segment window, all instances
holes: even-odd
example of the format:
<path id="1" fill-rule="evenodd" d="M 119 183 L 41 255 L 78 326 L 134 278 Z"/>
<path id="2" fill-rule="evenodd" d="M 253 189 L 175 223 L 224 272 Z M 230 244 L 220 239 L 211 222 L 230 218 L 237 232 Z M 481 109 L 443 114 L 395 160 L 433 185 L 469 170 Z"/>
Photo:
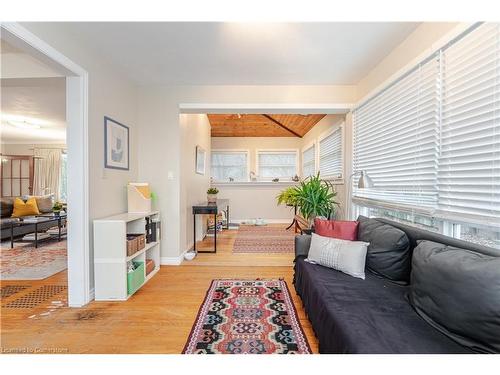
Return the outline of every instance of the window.
<path id="1" fill-rule="evenodd" d="M 395 219 L 468 241 L 500 248 L 500 24 L 484 24 L 474 26 L 382 91 L 355 109 L 353 117 L 354 133 L 354 150 L 353 171 L 366 171 L 373 181 L 373 187 L 369 189 L 356 189 L 356 177 L 353 181 L 353 200 L 355 212 Z"/>
<path id="2" fill-rule="evenodd" d="M 290 179 L 297 174 L 297 151 L 267 151 L 259 150 L 257 153 L 258 173 L 260 178 L 264 180 L 270 180 L 276 178 L 285 178 Z"/>
<path id="3" fill-rule="evenodd" d="M 441 150 L 438 179 L 439 193 L 439 215 L 460 217 L 467 216 L 477 220 L 488 220 L 500 218 L 500 24 L 484 24 L 447 49 L 443 53 L 443 91 L 441 141 Z"/>
<path id="4" fill-rule="evenodd" d="M 312 145 L 305 149 L 302 153 L 302 176 L 305 178 L 315 174 L 315 151 L 316 147 L 314 142 Z"/>
<path id="5" fill-rule="evenodd" d="M 61 155 L 61 170 L 60 185 L 59 190 L 60 188 L 59 197 L 60 201 L 65 202 L 67 202 L 67 152 L 63 151 Z"/>
<path id="6" fill-rule="evenodd" d="M 225 181 L 229 182 L 231 177 L 235 181 L 248 181 L 248 151 L 234 151 L 212 150 L 211 155 L 211 177 L 216 181 Z"/>
<path id="7" fill-rule="evenodd" d="M 330 178 L 339 179 L 343 178 L 343 164 L 342 141 L 342 128 L 341 125 L 319 141 L 319 169 L 320 173 L 323 178 Z"/>
<path id="8" fill-rule="evenodd" d="M 360 198 L 373 199 L 386 202 L 432 208 L 436 205 L 438 196 L 437 191 L 438 123 L 437 115 L 439 111 L 438 92 L 437 85 L 439 77 L 439 60 L 435 54 L 430 60 L 422 64 L 395 83 L 357 109 L 354 114 L 354 154 L 353 167 L 354 171 L 367 171 L 374 184 L 374 189 L 356 189 L 357 178 L 353 178 L 354 196 Z"/>

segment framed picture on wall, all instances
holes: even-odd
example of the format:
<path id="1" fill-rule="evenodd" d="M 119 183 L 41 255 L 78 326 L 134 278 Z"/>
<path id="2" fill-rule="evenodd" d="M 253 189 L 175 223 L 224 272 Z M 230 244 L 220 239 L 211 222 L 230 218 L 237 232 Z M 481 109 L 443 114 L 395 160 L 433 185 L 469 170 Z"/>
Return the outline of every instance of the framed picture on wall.
<path id="1" fill-rule="evenodd" d="M 205 175 L 206 154 L 206 153 L 205 149 L 200 146 L 196 146 L 196 159 L 195 172 L 198 174 Z"/>
<path id="2" fill-rule="evenodd" d="M 129 170 L 129 127 L 126 126 L 106 116 L 104 118 L 104 132 L 105 168 L 125 170 Z"/>

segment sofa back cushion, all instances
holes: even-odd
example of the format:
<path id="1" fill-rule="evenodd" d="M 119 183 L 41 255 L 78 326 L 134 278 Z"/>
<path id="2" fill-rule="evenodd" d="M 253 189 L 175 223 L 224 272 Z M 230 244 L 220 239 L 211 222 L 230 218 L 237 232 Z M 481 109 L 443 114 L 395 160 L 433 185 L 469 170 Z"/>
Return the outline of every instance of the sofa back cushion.
<path id="1" fill-rule="evenodd" d="M 13 199 L 11 198 L 1 198 L 0 202 L 1 206 L 1 218 L 4 218 L 11 217 L 13 210 Z"/>
<path id="2" fill-rule="evenodd" d="M 430 241 L 419 241 L 413 253 L 410 292 L 410 301 L 414 308 L 425 320 L 443 333 L 462 345 L 481 352 L 493 352 L 500 353 L 500 257 L 491 256 Z"/>
<path id="3" fill-rule="evenodd" d="M 21 198 L 15 198 L 14 203 L 14 207 L 13 211 L 12 216 L 17 218 L 26 216 L 39 215 L 40 213 L 37 206 L 36 199 L 33 197 L 24 202 Z"/>
<path id="4" fill-rule="evenodd" d="M 321 236 L 353 241 L 357 241 L 358 221 L 326 220 L 320 219 L 314 219 L 314 232 Z"/>
<path id="5" fill-rule="evenodd" d="M 27 200 L 30 198 L 34 197 L 36 200 L 37 206 L 40 213 L 51 213 L 54 201 L 54 194 L 47 194 L 49 195 L 35 196 L 27 196 L 25 200 Z"/>
<path id="6" fill-rule="evenodd" d="M 358 219 L 359 223 L 358 230 L 358 241 L 369 242 L 366 265 L 368 269 L 376 274 L 397 282 L 404 283 L 408 283 L 410 278 L 411 256 L 409 239 L 403 231 L 388 224 L 383 223 L 375 219 L 360 217 Z"/>

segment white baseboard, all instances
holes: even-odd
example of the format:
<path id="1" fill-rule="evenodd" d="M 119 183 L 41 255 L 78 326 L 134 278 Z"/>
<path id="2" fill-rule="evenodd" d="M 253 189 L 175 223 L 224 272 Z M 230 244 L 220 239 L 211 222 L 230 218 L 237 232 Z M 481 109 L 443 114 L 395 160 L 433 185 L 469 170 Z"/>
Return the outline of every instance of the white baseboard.
<path id="1" fill-rule="evenodd" d="M 176 257 L 161 257 L 160 260 L 160 265 L 181 265 L 184 259 L 184 255 L 187 251 L 186 249 L 183 253 Z"/>
<path id="2" fill-rule="evenodd" d="M 264 218 L 263 220 L 267 223 L 272 224 L 289 224 L 292 222 L 293 218 L 273 219 L 268 219 Z M 255 218 L 251 218 L 249 219 L 231 219 L 231 223 L 241 224 L 244 222 L 250 222 L 251 220 L 255 220 Z"/>

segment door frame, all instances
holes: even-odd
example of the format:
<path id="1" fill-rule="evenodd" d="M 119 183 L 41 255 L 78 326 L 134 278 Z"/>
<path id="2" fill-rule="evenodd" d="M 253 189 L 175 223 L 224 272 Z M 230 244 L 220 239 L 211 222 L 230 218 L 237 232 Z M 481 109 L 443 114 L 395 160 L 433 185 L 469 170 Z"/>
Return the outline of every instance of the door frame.
<path id="1" fill-rule="evenodd" d="M 66 108 L 68 163 L 67 169 L 68 183 L 68 218 L 71 228 L 68 232 L 68 306 L 73 307 L 80 307 L 90 302 L 93 298 L 90 281 L 90 258 L 89 203 L 88 143 L 88 72 L 77 64 L 22 26 L 15 22 L 3 22 L 0 24 L 3 39 L 25 51 L 52 67 L 66 77 Z"/>

